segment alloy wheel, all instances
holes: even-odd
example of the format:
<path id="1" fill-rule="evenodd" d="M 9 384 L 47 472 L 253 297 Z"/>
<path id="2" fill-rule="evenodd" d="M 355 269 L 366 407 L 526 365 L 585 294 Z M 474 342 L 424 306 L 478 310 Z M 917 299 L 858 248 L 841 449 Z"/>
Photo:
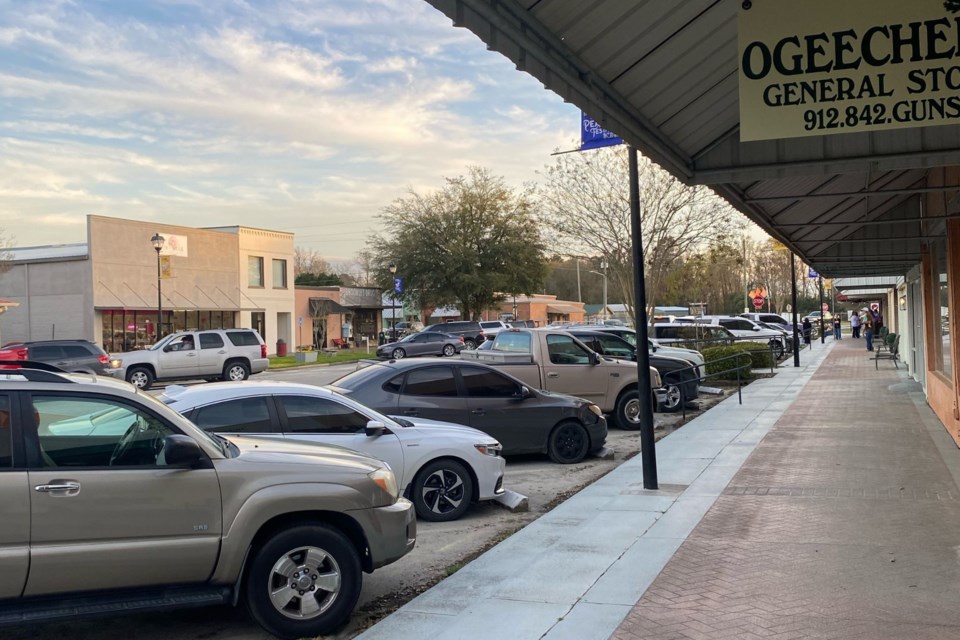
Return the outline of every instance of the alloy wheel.
<path id="1" fill-rule="evenodd" d="M 425 479 L 421 493 L 423 501 L 432 512 L 441 515 L 454 511 L 462 504 L 465 498 L 464 484 L 459 475 L 447 469 L 438 469 L 432 473 Z"/>
<path id="2" fill-rule="evenodd" d="M 239 365 L 235 365 L 230 367 L 228 371 L 228 376 L 229 380 L 234 381 L 244 381 L 246 372 L 243 367 Z"/>
<path id="3" fill-rule="evenodd" d="M 300 547 L 285 554 L 277 560 L 270 572 L 267 586 L 271 603 L 278 612 L 288 618 L 299 620 L 311 619 L 321 615 L 331 607 L 341 590 L 341 572 L 338 564 L 331 554 L 318 547 Z"/>
<path id="4" fill-rule="evenodd" d="M 130 375 L 129 382 L 138 388 L 142 388 L 146 387 L 149 382 L 149 377 L 145 372 L 141 371 L 136 371 Z"/>
<path id="5" fill-rule="evenodd" d="M 584 430 L 577 425 L 571 425 L 567 424 L 560 427 L 554 437 L 554 450 L 559 458 L 566 460 L 572 460 L 581 456 L 584 446 Z"/>

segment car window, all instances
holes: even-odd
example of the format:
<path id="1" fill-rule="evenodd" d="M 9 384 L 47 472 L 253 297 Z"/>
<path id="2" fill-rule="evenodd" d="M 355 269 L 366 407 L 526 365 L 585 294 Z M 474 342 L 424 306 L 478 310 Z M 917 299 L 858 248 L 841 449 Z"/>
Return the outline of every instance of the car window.
<path id="1" fill-rule="evenodd" d="M 435 341 L 440 339 L 440 334 L 432 333 L 434 334 L 413 334 L 411 342 L 418 343 L 423 343 Z"/>
<path id="2" fill-rule="evenodd" d="M 186 351 L 190 351 L 195 349 L 194 339 L 192 334 L 185 334 L 176 337 L 169 342 L 164 348 L 165 351 L 171 351 L 175 352 Z"/>
<path id="3" fill-rule="evenodd" d="M 627 342 L 615 336 L 604 336 L 598 338 L 599 341 L 603 348 L 604 352 L 608 355 L 632 355 L 633 350 Z"/>
<path id="4" fill-rule="evenodd" d="M 274 431 L 266 397 L 248 397 L 228 400 L 223 402 L 202 407 L 196 411 L 193 417 L 193 422 L 206 431 L 225 433 L 270 433 Z"/>
<path id="5" fill-rule="evenodd" d="M 168 424 L 136 407 L 107 398 L 47 395 L 35 394 L 32 399 L 43 468 L 73 467 L 150 467 L 163 466 L 163 447 L 167 436 L 176 433 Z"/>
<path id="6" fill-rule="evenodd" d="M 588 352 L 570 336 L 555 334 L 547 335 L 547 342 L 549 357 L 552 364 L 590 364 L 590 356 Z"/>
<path id="7" fill-rule="evenodd" d="M 519 396 L 520 388 L 517 383 L 497 372 L 477 367 L 462 367 L 460 370 L 468 396 L 475 397 L 507 398 Z"/>
<path id="8" fill-rule="evenodd" d="M 400 374 L 395 376 L 386 382 L 382 385 L 382 389 L 387 392 L 392 393 L 399 394 L 403 384 L 404 374 Z"/>
<path id="9" fill-rule="evenodd" d="M 84 347 L 79 345 L 64 345 L 61 347 L 66 358 L 88 358 L 92 355 L 91 351 Z"/>
<path id="10" fill-rule="evenodd" d="M 259 346 L 260 342 L 257 337 L 256 334 L 251 331 L 228 331 L 226 335 L 230 341 L 235 346 Z"/>
<path id="11" fill-rule="evenodd" d="M 497 335 L 493 348 L 497 351 L 521 353 L 531 353 L 531 336 L 529 333 L 517 332 L 502 332 Z"/>
<path id="12" fill-rule="evenodd" d="M 281 396 L 277 398 L 283 407 L 287 417 L 286 433 L 343 434 L 353 434 L 365 428 L 369 418 L 349 407 L 331 399 L 307 396 Z"/>
<path id="13" fill-rule="evenodd" d="M 442 397 L 456 397 L 458 393 L 452 367 L 439 366 L 412 370 L 408 372 L 403 390 L 404 395 Z"/>
<path id="14" fill-rule="evenodd" d="M 208 349 L 221 348 L 225 346 L 222 338 L 219 334 L 213 333 L 201 333 L 199 335 L 200 349 Z"/>
<path id="15" fill-rule="evenodd" d="M 501 322 L 490 321 L 488 322 L 481 322 L 480 324 L 481 328 L 487 329 L 496 328 L 502 328 Z"/>
<path id="16" fill-rule="evenodd" d="M 47 345 L 37 345 L 39 346 L 34 346 L 29 349 L 29 358 L 40 361 L 53 360 L 59 359 L 63 357 L 63 352 L 59 346 Z"/>
<path id="17" fill-rule="evenodd" d="M 12 446 L 11 417 L 9 397 L 4 395 L 0 395 L 0 471 L 7 469 L 12 467 Z"/>

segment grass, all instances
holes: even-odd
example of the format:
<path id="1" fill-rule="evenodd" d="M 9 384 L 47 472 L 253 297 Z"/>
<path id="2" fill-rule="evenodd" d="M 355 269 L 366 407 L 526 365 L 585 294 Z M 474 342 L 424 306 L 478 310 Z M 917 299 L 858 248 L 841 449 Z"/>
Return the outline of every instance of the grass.
<path id="1" fill-rule="evenodd" d="M 293 354 L 281 357 L 273 356 L 269 358 L 269 369 L 279 369 L 306 366 L 313 366 L 319 364 L 330 364 L 346 362 L 354 362 L 359 360 L 368 358 L 375 359 L 376 355 L 374 349 L 368 354 L 365 349 L 352 349 L 339 351 L 334 354 L 329 354 L 319 351 L 316 363 L 297 363 Z"/>

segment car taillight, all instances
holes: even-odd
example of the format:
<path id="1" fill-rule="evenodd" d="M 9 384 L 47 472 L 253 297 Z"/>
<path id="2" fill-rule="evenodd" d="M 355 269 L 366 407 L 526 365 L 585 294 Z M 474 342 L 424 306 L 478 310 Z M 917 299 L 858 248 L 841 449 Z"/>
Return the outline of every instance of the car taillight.
<path id="1" fill-rule="evenodd" d="M 22 348 L 15 351 L 15 359 L 18 360 L 24 361 L 28 360 L 28 348 Z"/>
<path id="2" fill-rule="evenodd" d="M 267 349 L 266 344 L 262 344 L 260 345 L 261 349 L 261 358 L 267 358 Z"/>
<path id="3" fill-rule="evenodd" d="M 109 359 L 108 355 L 102 355 L 98 356 L 98 361 L 103 364 L 105 365 L 109 364 Z"/>

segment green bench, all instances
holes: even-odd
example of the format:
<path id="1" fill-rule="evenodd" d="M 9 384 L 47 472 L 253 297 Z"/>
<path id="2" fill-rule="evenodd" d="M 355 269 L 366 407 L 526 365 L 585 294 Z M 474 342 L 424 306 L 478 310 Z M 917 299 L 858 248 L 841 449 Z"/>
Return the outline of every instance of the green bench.
<path id="1" fill-rule="evenodd" d="M 888 333 L 877 343 L 876 352 L 874 357 L 875 367 L 878 371 L 880 360 L 891 360 L 898 370 L 899 348 L 900 336 L 895 333 Z"/>

